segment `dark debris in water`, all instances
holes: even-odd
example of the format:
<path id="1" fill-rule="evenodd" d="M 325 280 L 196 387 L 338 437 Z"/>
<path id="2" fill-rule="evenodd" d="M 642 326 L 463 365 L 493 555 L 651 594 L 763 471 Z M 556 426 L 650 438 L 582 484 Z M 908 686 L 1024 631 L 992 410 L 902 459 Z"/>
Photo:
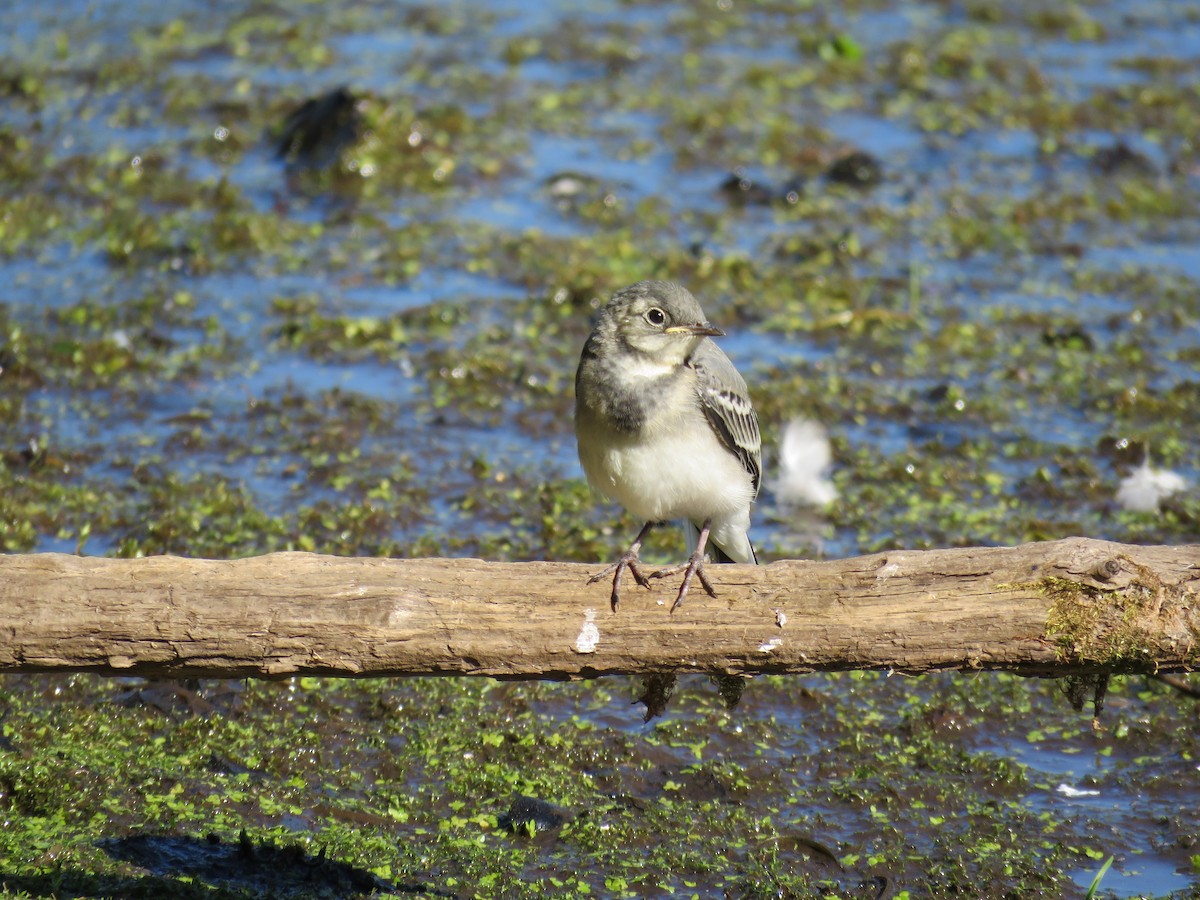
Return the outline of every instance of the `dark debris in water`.
<path id="1" fill-rule="evenodd" d="M 355 143 L 361 135 L 363 121 L 356 96 L 344 86 L 322 95 L 306 99 L 288 115 L 281 127 L 276 150 L 277 156 L 290 162 L 322 168 L 335 162 L 341 152 Z"/>
<path id="2" fill-rule="evenodd" d="M 184 717 L 195 716 L 206 717 L 231 714 L 240 704 L 241 687 L 237 682 L 220 683 L 204 682 L 198 679 L 151 679 L 142 684 L 136 684 L 113 700 L 125 707 L 147 706 L 162 713 Z"/>
<path id="3" fill-rule="evenodd" d="M 229 558 L 284 549 L 367 556 L 596 560 L 611 554 L 618 512 L 596 503 L 579 477 L 570 425 L 571 377 L 596 304 L 618 287 L 648 276 L 683 279 L 731 334 L 727 348 L 748 379 L 769 450 L 793 416 L 823 421 L 832 440 L 839 500 L 817 516 L 792 519 L 765 490 L 754 515 L 765 558 L 843 556 L 904 548 L 1005 545 L 1082 533 L 1133 544 L 1200 541 L 1198 494 L 1181 491 L 1155 515 L 1113 510 L 1122 469 L 1146 460 L 1195 480 L 1197 381 L 1197 57 L 1187 49 L 1188 4 L 846 4 L 832 20 L 821 4 L 503 4 L 257 4 L 240 14 L 189 0 L 143 17 L 139 4 L 108 4 L 105 16 L 58 16 L 48 3 L 0 3 L 13 27 L 0 73 L 0 125 L 0 551 Z M 249 683 L 245 702 L 209 691 L 70 677 L 6 681 L 0 748 L 0 850 L 7 888 L 41 895 L 182 896 L 180 875 L 139 876 L 95 847 L 100 836 L 189 829 L 311 843 L 362 872 L 480 895 L 539 891 L 612 896 L 867 896 L 876 871 L 913 896 L 1065 896 L 1096 873 L 1096 854 L 1122 853 L 1101 890 L 1166 894 L 1194 873 L 1196 804 L 1178 802 L 1198 755 L 1193 700 L 1162 683 L 1115 679 L 1102 733 L 1068 710 L 1058 686 L 979 676 L 757 678 L 733 715 L 703 677 L 672 677 L 653 680 L 643 695 L 649 726 L 630 708 L 628 685 L 495 685 L 481 680 Z M 553 833 L 554 862 L 537 841 L 505 839 L 470 803 L 502 810 L 513 791 L 588 811 Z M 1105 793 L 1102 812 L 1052 793 L 1064 765 Z M 835 853 L 809 852 L 789 834 L 813 828 Z M 228 858 L 240 846 L 194 839 L 192 850 Z M 651 551 L 677 553 L 664 529 Z"/>
<path id="4" fill-rule="evenodd" d="M 720 192 L 732 203 L 738 205 L 769 205 L 777 200 L 776 192 L 761 180 L 756 179 L 740 167 L 728 175 L 726 179 L 720 184 Z"/>
<path id="5" fill-rule="evenodd" d="M 728 710 L 734 710 L 740 702 L 748 680 L 745 676 L 735 675 L 715 674 L 711 679 L 717 689 L 719 695 Z"/>
<path id="6" fill-rule="evenodd" d="M 561 826 L 568 818 L 565 811 L 547 802 L 534 797 L 523 795 L 514 795 L 508 810 L 496 819 L 499 827 L 513 833 L 524 832 L 544 832 Z"/>
<path id="7" fill-rule="evenodd" d="M 677 685 L 677 676 L 673 673 L 655 673 L 642 678 L 642 693 L 633 701 L 645 705 L 644 721 L 648 722 L 664 713 Z"/>
<path id="8" fill-rule="evenodd" d="M 1064 325 L 1043 332 L 1042 341 L 1048 347 L 1090 352 L 1096 349 L 1095 340 L 1088 331 L 1081 326 L 1076 324 Z"/>
<path id="9" fill-rule="evenodd" d="M 214 886 L 243 888 L 257 896 L 334 898 L 368 895 L 376 891 L 423 892 L 438 896 L 458 896 L 431 885 L 393 885 L 360 868 L 326 858 L 323 851 L 314 856 L 298 845 L 278 846 L 271 843 L 251 841 L 243 831 L 236 842 L 226 842 L 214 833 L 204 836 L 139 834 L 102 841 L 101 846 L 110 856 L 139 867 L 159 877 L 186 878 L 204 881 Z"/>
<path id="10" fill-rule="evenodd" d="M 1078 712 L 1083 710 L 1085 703 L 1091 701 L 1093 709 L 1093 727 L 1098 729 L 1101 714 L 1104 708 L 1104 702 L 1109 688 L 1110 676 L 1106 673 L 1074 676 L 1063 679 L 1061 685 L 1073 709 Z"/>
<path id="11" fill-rule="evenodd" d="M 227 757 L 213 752 L 209 757 L 206 764 L 207 770 L 217 775 L 236 776 L 243 776 L 252 781 L 263 781 L 269 778 L 268 774 L 262 771 L 250 768 Z"/>
<path id="12" fill-rule="evenodd" d="M 1145 442 L 1123 436 L 1108 434 L 1097 440 L 1095 449 L 1098 454 L 1125 469 L 1142 464 L 1146 458 L 1148 447 Z"/>
<path id="13" fill-rule="evenodd" d="M 1092 158 L 1092 166 L 1098 173 L 1106 175 L 1127 174 L 1150 176 L 1156 174 L 1156 167 L 1145 154 L 1133 148 L 1123 140 L 1099 149 Z"/>
<path id="14" fill-rule="evenodd" d="M 827 173 L 828 178 L 833 182 L 863 188 L 875 186 L 883 180 L 883 167 L 881 162 L 874 156 L 864 151 L 853 151 L 836 159 L 830 166 Z"/>
<path id="15" fill-rule="evenodd" d="M 296 898 L 345 898 L 374 896 L 379 892 L 447 898 L 459 897 L 459 893 L 432 883 L 392 883 L 358 867 L 328 859 L 323 850 L 314 856 L 298 845 L 278 846 L 269 842 L 254 842 L 243 831 L 236 842 L 228 842 L 211 833 L 205 836 L 140 834 L 100 841 L 101 848 L 113 858 L 139 867 L 180 890 L 179 878 L 186 878 L 189 884 L 200 881 L 209 887 L 235 891 L 249 897 Z M 124 894 L 134 896 L 178 896 L 168 893 L 146 892 L 135 884 L 127 885 Z"/>
<path id="16" fill-rule="evenodd" d="M 737 167 L 719 184 L 719 192 L 732 206 L 739 207 L 778 205 L 795 206 L 805 194 L 807 188 L 806 179 L 800 175 L 792 176 L 780 187 L 773 185 L 766 179 L 754 176 L 743 167 Z"/>

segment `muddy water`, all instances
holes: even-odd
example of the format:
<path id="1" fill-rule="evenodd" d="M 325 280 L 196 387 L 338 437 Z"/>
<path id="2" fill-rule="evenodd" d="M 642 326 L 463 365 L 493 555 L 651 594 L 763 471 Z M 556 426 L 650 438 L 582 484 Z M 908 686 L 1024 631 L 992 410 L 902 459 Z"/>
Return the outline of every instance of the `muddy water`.
<path id="1" fill-rule="evenodd" d="M 752 533 L 765 558 L 846 555 L 891 548 L 1013 543 L 1078 534 L 1134 542 L 1200 542 L 1198 177 L 1200 21 L 1186 4 L 1120 2 L 1069 7 L 854 3 L 841 7 L 726 4 L 329 4 L 310 9 L 188 3 L 17 3 L 0 10 L 0 454 L 0 545 L 4 550 L 226 556 L 293 547 L 339 553 L 586 559 L 606 558 L 636 526 L 583 492 L 570 429 L 571 374 L 595 304 L 617 287 L 649 275 L 685 280 L 725 330 L 763 420 L 768 475 Z M 1079 896 L 1111 855 L 1102 889 L 1120 897 L 1191 890 L 1199 859 L 1194 701 L 1156 682 L 1122 681 L 1094 731 L 1052 685 L 950 675 L 924 679 L 831 677 L 755 681 L 731 715 L 704 679 L 685 681 L 665 720 L 643 725 L 625 683 L 567 687 L 446 685 L 254 687 L 235 712 L 134 698 L 107 682 L 13 681 L 3 803 L 73 827 L 9 833 L 5 870 L 32 880 L 64 851 L 72 872 L 146 871 L 171 879 L 138 835 L 168 831 L 164 852 L 211 847 L 219 862 L 245 853 L 238 827 L 325 842 L 357 869 L 341 889 L 362 892 L 366 870 L 453 893 L 588 872 L 595 893 L 638 895 L 903 890 L 922 895 Z M 129 747 L 170 733 L 175 755 L 146 761 L 131 809 L 104 793 L 104 762 L 85 768 L 75 806 L 38 788 L 65 758 L 46 722 L 79 739 Z M 814 510 L 779 491 L 783 428 L 795 418 L 819 422 L 830 434 L 836 501 Z M 552 844 L 515 844 L 493 830 L 512 789 L 562 804 L 578 818 Z M 274 749 L 180 778 L 176 769 L 210 757 L 231 722 L 288 747 L 301 732 L 271 729 L 280 715 L 321 747 L 319 760 Z M 438 716 L 400 714 L 429 702 L 469 717 L 489 774 L 446 768 Z M 1121 481 L 1145 461 L 1187 484 L 1137 513 L 1116 502 Z M 295 111 L 343 86 L 351 104 L 297 138 Z M 879 176 L 856 181 L 838 163 L 859 153 Z M 201 805 L 168 815 L 170 782 Z M 486 861 L 448 861 L 481 833 Z M 387 848 L 438 833 L 426 856 Z M 109 724 L 96 712 L 116 697 L 133 704 Z M 538 771 L 557 745 L 574 768 Z M 389 776 L 373 776 L 394 749 L 400 759 Z M 729 864 L 703 863 L 723 845 Z"/>

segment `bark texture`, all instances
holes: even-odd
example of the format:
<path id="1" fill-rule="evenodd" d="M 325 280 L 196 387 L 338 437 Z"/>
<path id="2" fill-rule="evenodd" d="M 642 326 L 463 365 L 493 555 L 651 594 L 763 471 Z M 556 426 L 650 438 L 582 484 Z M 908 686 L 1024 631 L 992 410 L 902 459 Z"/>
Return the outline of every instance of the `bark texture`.
<path id="1" fill-rule="evenodd" d="M 711 566 L 717 600 L 695 589 L 674 616 L 667 613 L 678 584 L 669 579 L 648 592 L 629 584 L 619 613 L 608 610 L 609 583 L 585 584 L 595 566 L 560 563 L 492 563 L 469 559 L 374 559 L 283 553 L 230 561 L 168 557 L 122 560 L 47 554 L 0 556 L 0 672 L 79 671 L 145 676 L 282 677 L 300 674 L 367 676 L 454 674 L 560 679 L 657 672 L 772 673 L 854 669 L 891 669 L 910 673 L 946 669 L 1003 669 L 1033 676 L 1126 671 L 1188 671 L 1200 662 L 1200 546 L 1143 547 L 1076 538 L 1014 547 L 889 552 L 836 561 L 786 561 L 760 566 Z"/>

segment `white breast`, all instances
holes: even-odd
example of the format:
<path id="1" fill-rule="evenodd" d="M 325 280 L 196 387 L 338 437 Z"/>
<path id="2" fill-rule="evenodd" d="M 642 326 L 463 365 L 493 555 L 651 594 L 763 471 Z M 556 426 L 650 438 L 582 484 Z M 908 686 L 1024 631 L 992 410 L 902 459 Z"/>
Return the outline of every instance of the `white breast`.
<path id="1" fill-rule="evenodd" d="M 753 489 L 751 478 L 738 458 L 720 442 L 700 408 L 691 386 L 681 381 L 679 395 L 666 405 L 675 412 L 656 421 L 654 428 L 647 428 L 634 437 L 615 433 L 598 422 L 588 422 L 588 429 L 602 439 L 581 441 L 580 458 L 590 484 L 601 493 L 618 502 L 641 520 L 658 521 L 685 518 L 699 524 L 712 518 L 718 528 L 724 521 L 744 531 L 748 526 Z"/>

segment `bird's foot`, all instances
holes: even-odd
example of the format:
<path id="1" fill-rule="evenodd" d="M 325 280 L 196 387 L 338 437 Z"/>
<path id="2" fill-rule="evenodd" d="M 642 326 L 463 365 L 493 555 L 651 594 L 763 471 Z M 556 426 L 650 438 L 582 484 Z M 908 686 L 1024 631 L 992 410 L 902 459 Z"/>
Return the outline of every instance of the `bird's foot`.
<path id="1" fill-rule="evenodd" d="M 630 547 L 616 562 L 589 578 L 588 585 L 593 584 L 603 579 L 613 572 L 613 586 L 610 600 L 612 612 L 616 612 L 620 605 L 620 587 L 623 574 L 627 570 L 631 573 L 636 583 L 646 589 L 650 589 L 649 578 L 641 571 L 638 550 Z"/>
<path id="2" fill-rule="evenodd" d="M 656 579 L 672 576 L 684 571 L 684 577 L 678 593 L 670 611 L 672 615 L 682 603 L 689 590 L 694 577 L 698 578 L 703 588 L 710 597 L 716 598 L 717 594 L 706 574 L 704 568 L 704 552 L 699 548 L 689 559 L 687 563 L 667 569 L 659 570 L 650 574 L 649 578 Z"/>

